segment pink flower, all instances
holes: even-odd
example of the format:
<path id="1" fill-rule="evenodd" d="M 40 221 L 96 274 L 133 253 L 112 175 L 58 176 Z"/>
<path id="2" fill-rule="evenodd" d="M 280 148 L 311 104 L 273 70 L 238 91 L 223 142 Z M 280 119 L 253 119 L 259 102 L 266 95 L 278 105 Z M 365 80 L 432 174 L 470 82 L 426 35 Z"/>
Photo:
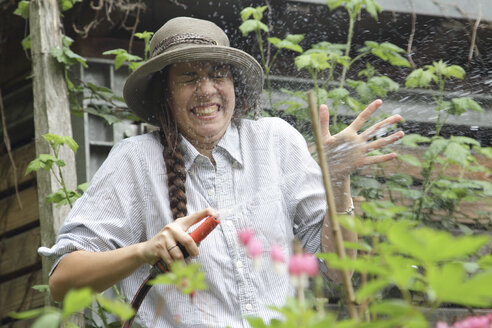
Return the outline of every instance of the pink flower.
<path id="1" fill-rule="evenodd" d="M 490 324 L 492 321 L 492 314 L 486 314 L 488 315 L 480 316 L 476 316 L 468 317 L 463 320 L 456 322 L 450 327 L 447 323 L 439 321 L 436 325 L 436 328 L 490 328 Z"/>
<path id="2" fill-rule="evenodd" d="M 294 254 L 290 259 L 289 265 L 288 268 L 289 274 L 293 276 L 300 276 L 303 272 L 303 268 L 304 262 L 302 256 L 298 254 Z"/>
<path id="3" fill-rule="evenodd" d="M 285 259 L 283 251 L 281 247 L 282 246 L 280 246 L 276 244 L 272 244 L 271 247 L 271 256 L 272 260 L 276 263 L 285 263 Z"/>
<path id="4" fill-rule="evenodd" d="M 256 239 L 257 238 L 251 237 L 248 242 L 247 245 L 248 254 L 253 258 L 260 257 L 263 252 L 263 248 L 262 244 Z"/>
<path id="5" fill-rule="evenodd" d="M 486 314 L 488 315 L 480 316 L 476 316 L 468 317 L 461 321 L 457 322 L 453 324 L 452 328 L 489 328 L 492 320 L 492 314 Z"/>
<path id="6" fill-rule="evenodd" d="M 239 231 L 238 232 L 238 237 L 241 243 L 246 247 L 253 236 L 254 235 L 254 231 L 251 229 L 246 228 Z"/>
<path id="7" fill-rule="evenodd" d="M 317 275 L 318 273 L 318 262 L 316 258 L 313 254 L 305 253 L 302 259 L 304 263 L 304 271 L 309 277 L 313 277 Z"/>

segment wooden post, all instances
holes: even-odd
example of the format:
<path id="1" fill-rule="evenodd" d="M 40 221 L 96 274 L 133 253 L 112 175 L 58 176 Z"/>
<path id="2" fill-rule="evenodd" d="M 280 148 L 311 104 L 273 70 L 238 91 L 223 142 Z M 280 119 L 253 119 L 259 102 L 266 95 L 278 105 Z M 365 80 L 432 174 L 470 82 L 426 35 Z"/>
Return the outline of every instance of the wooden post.
<path id="1" fill-rule="evenodd" d="M 44 153 L 50 153 L 50 146 L 41 136 L 47 133 L 65 136 L 72 136 L 71 120 L 69 106 L 68 92 L 64 75 L 64 69 L 50 53 L 51 48 L 62 46 L 62 27 L 59 14 L 57 0 L 31 0 L 30 5 L 30 12 L 29 17 L 31 41 L 32 68 L 33 72 L 33 96 L 36 155 Z M 37 173 L 37 184 L 39 213 L 41 233 L 41 245 L 51 247 L 55 242 L 58 231 L 70 208 L 66 206 L 57 207 L 45 201 L 47 195 L 58 190 L 60 187 L 53 174 L 40 169 Z M 75 156 L 69 148 L 64 146 L 60 150 L 59 157 L 65 161 L 66 166 L 62 168 L 67 188 L 75 190 L 76 184 Z M 47 283 L 51 263 L 43 257 L 43 281 Z"/>

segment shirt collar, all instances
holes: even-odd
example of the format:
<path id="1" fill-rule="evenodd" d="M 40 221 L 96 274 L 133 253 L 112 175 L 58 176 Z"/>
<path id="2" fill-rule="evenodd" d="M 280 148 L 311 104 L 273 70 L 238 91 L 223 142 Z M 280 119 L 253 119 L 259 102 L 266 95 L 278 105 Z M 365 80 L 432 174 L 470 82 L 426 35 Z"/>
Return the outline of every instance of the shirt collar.
<path id="1" fill-rule="evenodd" d="M 234 123 L 230 123 L 225 133 L 218 143 L 216 147 L 220 148 L 224 150 L 228 153 L 230 157 L 232 162 L 236 161 L 241 165 L 243 165 L 243 161 L 241 151 L 239 136 L 239 132 L 237 127 Z M 204 157 L 196 149 L 186 138 L 181 135 L 180 138 L 180 144 L 185 164 L 186 171 L 189 171 L 191 167 L 198 157 Z"/>

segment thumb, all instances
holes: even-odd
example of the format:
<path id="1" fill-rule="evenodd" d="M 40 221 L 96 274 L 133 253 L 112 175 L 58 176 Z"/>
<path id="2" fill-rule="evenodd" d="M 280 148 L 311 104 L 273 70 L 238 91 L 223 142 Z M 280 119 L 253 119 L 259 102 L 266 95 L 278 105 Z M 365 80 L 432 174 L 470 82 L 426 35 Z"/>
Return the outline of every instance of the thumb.
<path id="1" fill-rule="evenodd" d="M 185 231 L 186 231 L 194 224 L 209 216 L 212 216 L 217 217 L 218 215 L 217 211 L 211 208 L 206 208 L 204 209 L 187 216 L 179 218 L 176 221 L 180 223 Z"/>
<path id="2" fill-rule="evenodd" d="M 320 122 L 323 139 L 327 139 L 326 138 L 331 136 L 329 129 L 329 120 L 330 122 L 328 106 L 324 104 L 323 103 L 320 107 Z"/>

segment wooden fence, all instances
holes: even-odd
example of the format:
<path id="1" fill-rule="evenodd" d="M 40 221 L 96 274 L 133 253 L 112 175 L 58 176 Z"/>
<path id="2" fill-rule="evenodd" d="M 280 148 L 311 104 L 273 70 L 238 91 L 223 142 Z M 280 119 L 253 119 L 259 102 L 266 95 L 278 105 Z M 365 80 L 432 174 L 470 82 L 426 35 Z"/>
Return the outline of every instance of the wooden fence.
<path id="1" fill-rule="evenodd" d="M 20 328 L 29 326 L 30 322 L 14 321 L 7 315 L 12 311 L 22 311 L 43 306 L 45 301 L 45 295 L 33 289 L 32 286 L 42 284 L 41 258 L 37 253 L 37 249 L 40 245 L 40 237 L 38 201 L 35 174 L 24 175 L 28 163 L 35 158 L 35 150 L 34 141 L 11 151 L 17 169 L 15 174 L 9 157 L 6 153 L 0 159 L 0 242 L 0 328 Z M 17 196 L 15 189 L 15 176 L 17 176 L 19 191 Z M 21 208 L 18 199 L 20 199 L 22 206 Z"/>

